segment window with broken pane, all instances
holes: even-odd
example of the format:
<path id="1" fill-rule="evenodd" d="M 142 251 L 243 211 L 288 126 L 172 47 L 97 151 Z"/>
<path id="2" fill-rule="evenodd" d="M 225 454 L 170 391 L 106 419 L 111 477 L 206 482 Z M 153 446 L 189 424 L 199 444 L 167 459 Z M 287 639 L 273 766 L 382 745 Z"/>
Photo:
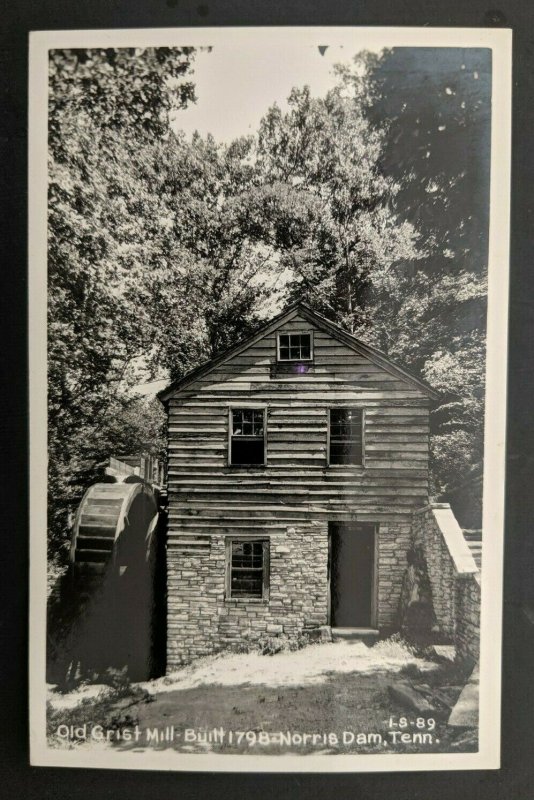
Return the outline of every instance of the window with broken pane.
<path id="1" fill-rule="evenodd" d="M 244 465 L 265 464 L 265 409 L 240 409 L 232 409 L 231 414 L 230 461 L 231 465 Z"/>

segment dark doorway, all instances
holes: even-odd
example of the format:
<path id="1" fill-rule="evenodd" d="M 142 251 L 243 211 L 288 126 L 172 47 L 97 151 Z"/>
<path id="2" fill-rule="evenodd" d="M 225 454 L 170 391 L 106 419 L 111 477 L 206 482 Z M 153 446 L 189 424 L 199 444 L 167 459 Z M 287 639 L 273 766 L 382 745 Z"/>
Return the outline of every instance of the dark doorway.
<path id="1" fill-rule="evenodd" d="M 329 527 L 330 543 L 330 623 L 333 628 L 367 628 L 374 627 L 374 583 L 375 561 L 375 530 L 373 525 L 352 523 L 348 524 L 331 523 Z"/>

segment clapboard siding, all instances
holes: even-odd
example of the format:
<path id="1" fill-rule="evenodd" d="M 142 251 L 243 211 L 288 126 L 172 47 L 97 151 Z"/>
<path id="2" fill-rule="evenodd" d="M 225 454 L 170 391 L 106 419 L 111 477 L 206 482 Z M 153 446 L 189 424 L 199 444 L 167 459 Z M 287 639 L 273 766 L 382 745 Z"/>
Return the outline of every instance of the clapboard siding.
<path id="1" fill-rule="evenodd" d="M 428 491 L 428 397 L 421 388 L 368 359 L 302 318 L 284 322 L 278 333 L 313 330 L 314 358 L 307 374 L 270 374 L 276 362 L 277 333 L 273 331 L 177 392 L 168 401 L 168 459 L 169 541 L 182 534 L 208 535 L 214 531 L 253 535 L 262 530 L 282 534 L 289 524 L 309 525 L 315 520 L 334 520 L 352 517 L 385 522 L 404 517 L 426 502 Z M 267 466 L 235 467 L 228 466 L 228 433 L 230 408 L 256 406 L 267 408 Z M 365 409 L 365 466 L 327 466 L 328 408 L 348 404 Z"/>

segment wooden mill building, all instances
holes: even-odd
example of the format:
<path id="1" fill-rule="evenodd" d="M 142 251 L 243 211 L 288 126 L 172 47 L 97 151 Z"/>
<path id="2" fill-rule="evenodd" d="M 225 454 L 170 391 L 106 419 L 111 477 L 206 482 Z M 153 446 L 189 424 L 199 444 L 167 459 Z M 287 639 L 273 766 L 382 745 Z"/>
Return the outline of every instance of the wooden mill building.
<path id="1" fill-rule="evenodd" d="M 412 511 L 428 504 L 429 406 L 434 394 L 429 387 L 375 349 L 353 337 L 301 303 L 268 322 L 257 333 L 169 386 L 160 396 L 168 411 L 168 669 L 219 649 L 280 634 L 290 637 L 323 625 L 336 629 L 389 630 L 395 628 L 408 547 L 412 538 Z"/>

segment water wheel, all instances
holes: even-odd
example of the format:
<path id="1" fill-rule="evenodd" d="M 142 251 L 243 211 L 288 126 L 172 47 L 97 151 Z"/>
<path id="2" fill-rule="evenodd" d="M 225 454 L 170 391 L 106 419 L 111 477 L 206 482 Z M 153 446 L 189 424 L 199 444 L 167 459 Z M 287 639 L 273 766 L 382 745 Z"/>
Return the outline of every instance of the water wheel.
<path id="1" fill-rule="evenodd" d="M 162 537 L 159 533 L 158 497 L 153 487 L 135 476 L 130 476 L 119 483 L 96 483 L 85 492 L 76 515 L 71 543 L 69 572 L 65 577 L 61 600 L 62 637 L 54 649 L 61 654 L 60 678 L 53 681 L 69 683 L 69 679 L 102 675 L 110 670 L 125 671 L 132 680 L 145 680 L 161 671 L 159 667 L 162 631 L 164 624 L 164 585 Z"/>
<path id="2" fill-rule="evenodd" d="M 87 490 L 79 506 L 74 525 L 70 555 L 70 559 L 77 575 L 102 575 L 111 569 L 122 574 L 130 567 L 136 569 L 139 559 L 150 559 L 152 539 L 158 519 L 158 505 L 153 488 L 136 478 L 131 478 L 122 483 L 96 483 Z"/>

